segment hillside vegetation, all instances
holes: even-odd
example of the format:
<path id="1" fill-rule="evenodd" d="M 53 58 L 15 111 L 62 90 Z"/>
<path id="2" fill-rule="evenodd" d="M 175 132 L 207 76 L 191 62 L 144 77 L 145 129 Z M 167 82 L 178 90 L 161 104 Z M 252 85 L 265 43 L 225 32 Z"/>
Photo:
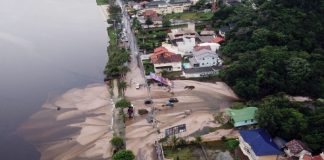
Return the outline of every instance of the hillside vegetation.
<path id="1" fill-rule="evenodd" d="M 233 7 L 223 7 L 213 16 L 213 23 L 215 28 L 219 28 L 224 25 L 229 25 L 233 26 L 229 33 L 226 33 L 226 43 L 221 47 L 221 52 L 228 66 L 221 73 L 221 77 L 230 85 L 240 97 L 248 100 L 253 99 L 260 99 L 266 96 L 281 92 L 287 93 L 291 95 L 300 95 L 318 98 L 324 96 L 324 52 L 323 48 L 324 44 L 324 20 L 323 3 L 319 0 L 274 0 L 270 1 L 264 0 L 257 0 L 253 6 L 249 1 Z"/>

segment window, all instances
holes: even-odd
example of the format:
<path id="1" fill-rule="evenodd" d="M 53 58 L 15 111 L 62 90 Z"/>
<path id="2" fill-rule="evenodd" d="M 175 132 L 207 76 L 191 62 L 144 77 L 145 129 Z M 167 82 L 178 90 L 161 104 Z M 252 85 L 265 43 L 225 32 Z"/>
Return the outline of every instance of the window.
<path id="1" fill-rule="evenodd" d="M 203 60 L 205 60 L 204 57 Z"/>
<path id="2" fill-rule="evenodd" d="M 255 120 L 251 119 L 251 123 L 252 122 Z"/>
<path id="3" fill-rule="evenodd" d="M 247 120 L 245 120 L 245 123 L 247 123 Z"/>
<path id="4" fill-rule="evenodd" d="M 204 63 L 201 64 L 204 65 Z"/>
<path id="5" fill-rule="evenodd" d="M 211 58 L 214 59 L 214 58 L 215 57 Z"/>

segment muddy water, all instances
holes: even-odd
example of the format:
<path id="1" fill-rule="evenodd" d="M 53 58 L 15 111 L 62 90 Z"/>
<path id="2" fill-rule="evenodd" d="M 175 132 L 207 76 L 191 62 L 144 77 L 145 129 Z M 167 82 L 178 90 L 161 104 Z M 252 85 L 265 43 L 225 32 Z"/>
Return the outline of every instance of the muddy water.
<path id="1" fill-rule="evenodd" d="M 12 0 L 8 1 L 0 0 L 0 159 L 13 160 L 30 160 L 39 159 L 40 154 L 36 149 L 34 144 L 17 132 L 17 128 L 23 124 L 33 114 L 40 110 L 41 106 L 45 103 L 50 102 L 53 98 L 58 97 L 67 90 L 78 87 L 82 88 L 89 84 L 96 83 L 101 83 L 103 78 L 102 72 L 107 59 L 106 52 L 107 39 L 106 38 L 106 24 L 94 0 Z M 86 118 L 81 116 L 58 123 L 49 123 L 54 121 L 56 115 L 51 110 L 43 110 L 36 115 L 39 115 L 37 123 L 30 124 L 34 129 L 23 133 L 34 134 L 38 141 L 50 141 L 58 137 L 57 135 L 68 135 L 78 130 L 76 129 L 67 130 L 60 128 L 69 123 L 82 121 Z M 42 135 L 36 126 L 43 128 L 56 128 L 55 134 L 45 133 Z M 61 112 L 68 110 L 64 108 Z"/>

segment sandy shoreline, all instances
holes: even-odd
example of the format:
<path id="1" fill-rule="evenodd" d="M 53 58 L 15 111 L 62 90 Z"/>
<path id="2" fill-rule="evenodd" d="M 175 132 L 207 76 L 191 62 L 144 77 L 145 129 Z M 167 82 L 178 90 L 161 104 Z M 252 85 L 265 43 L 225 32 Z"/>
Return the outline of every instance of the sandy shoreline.
<path id="1" fill-rule="evenodd" d="M 104 84 L 88 86 L 82 89 L 71 89 L 59 97 L 53 102 L 49 102 L 43 105 L 42 109 L 38 112 L 32 115 L 29 120 L 20 127 L 18 131 L 29 142 L 36 144 L 37 149 L 41 152 L 41 159 L 48 160 L 53 160 L 78 159 L 82 158 L 89 159 L 104 159 L 112 156 L 111 151 L 112 149 L 109 140 L 112 136 L 112 132 L 110 128 L 111 111 L 112 105 L 110 101 L 110 96 L 106 87 Z M 60 110 L 56 109 L 60 106 Z"/>

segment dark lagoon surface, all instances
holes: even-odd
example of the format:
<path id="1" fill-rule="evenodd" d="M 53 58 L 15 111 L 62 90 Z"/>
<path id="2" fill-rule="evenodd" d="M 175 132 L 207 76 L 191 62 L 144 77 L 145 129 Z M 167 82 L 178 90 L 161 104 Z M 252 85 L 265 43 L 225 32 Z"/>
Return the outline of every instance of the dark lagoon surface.
<path id="1" fill-rule="evenodd" d="M 102 82 L 103 78 L 102 72 L 107 60 L 106 49 L 107 43 L 106 28 L 106 24 L 100 10 L 96 5 L 95 0 L 1 0 L 0 3 L 0 160 L 32 160 L 39 159 L 40 155 L 32 144 L 27 143 L 17 133 L 17 128 L 33 114 L 39 110 L 44 102 L 63 93 L 68 90 L 74 88 L 83 87 L 89 84 Z"/>

